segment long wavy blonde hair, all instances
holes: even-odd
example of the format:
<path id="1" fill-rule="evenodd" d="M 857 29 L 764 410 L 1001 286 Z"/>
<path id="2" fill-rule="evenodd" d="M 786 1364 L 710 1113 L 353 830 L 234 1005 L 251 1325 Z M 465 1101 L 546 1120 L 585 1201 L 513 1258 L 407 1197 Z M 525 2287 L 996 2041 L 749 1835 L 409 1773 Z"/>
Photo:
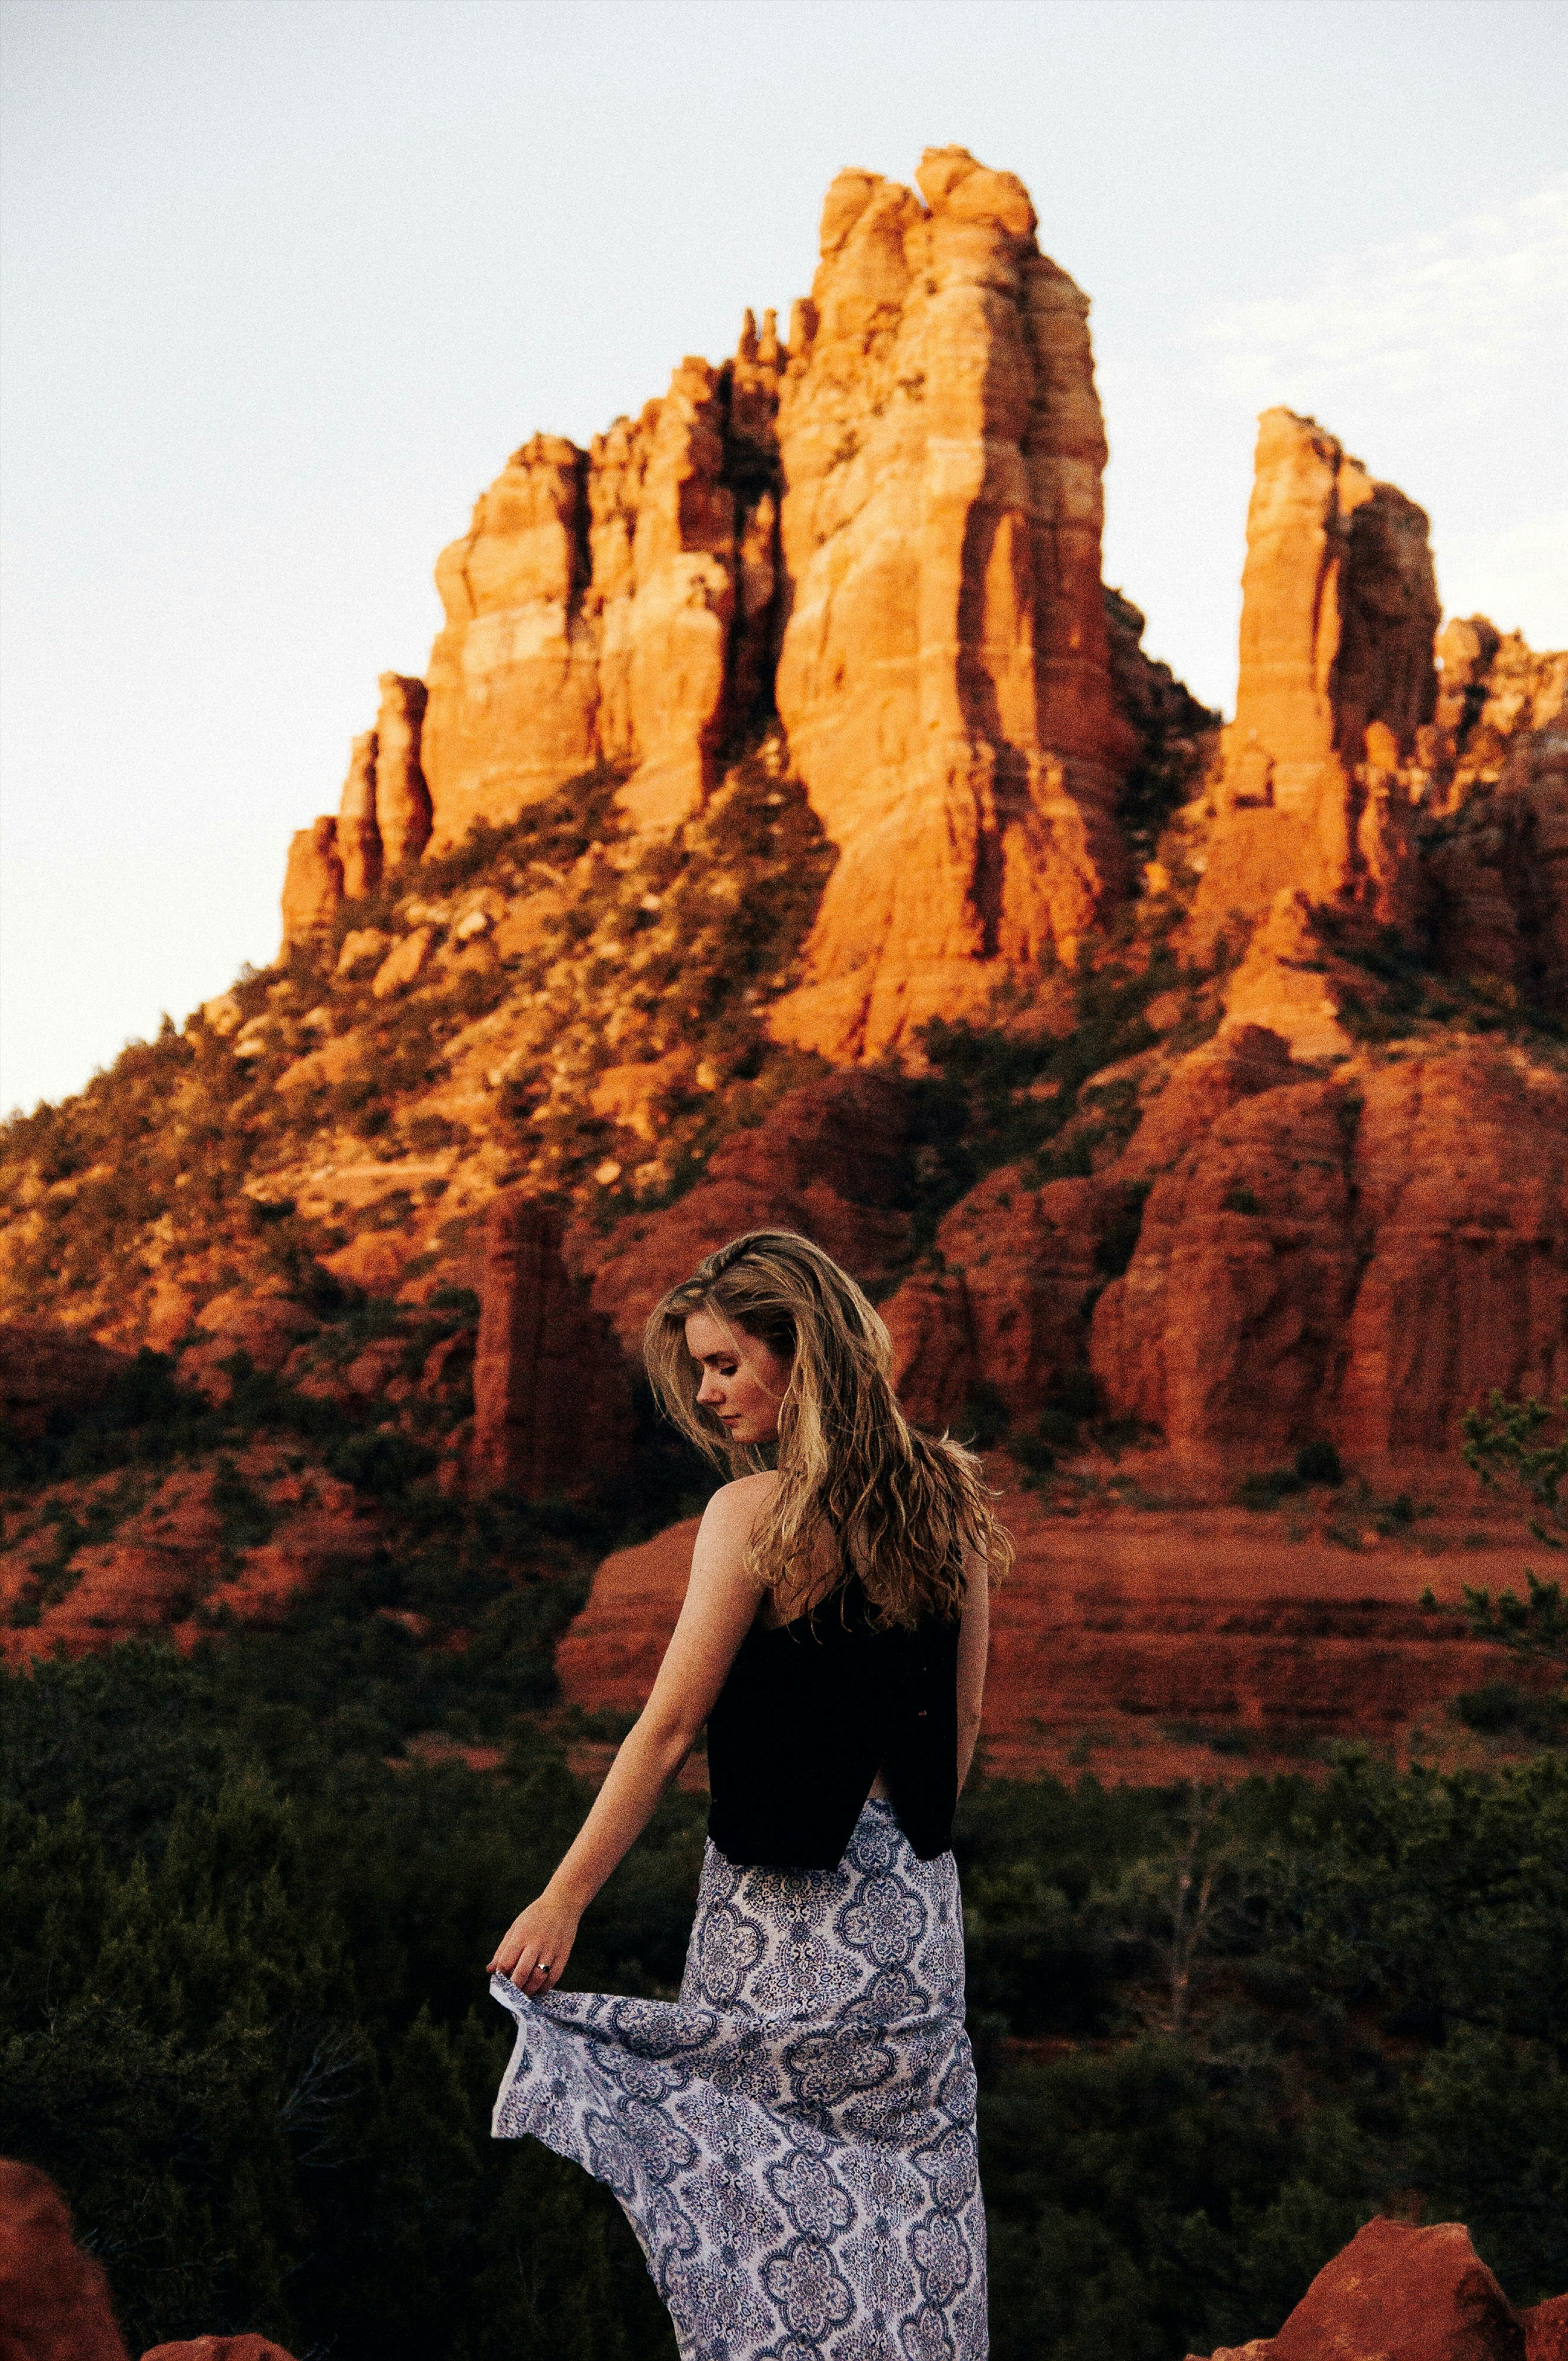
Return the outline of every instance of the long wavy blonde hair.
<path id="1" fill-rule="evenodd" d="M 791 1366 L 778 1420 L 777 1485 L 751 1537 L 747 1567 L 769 1588 L 786 1620 L 818 1607 L 854 1574 L 876 1620 L 908 1627 L 930 1611 L 951 1617 L 961 1609 L 968 1561 L 979 1560 L 997 1577 L 1012 1561 L 1012 1543 L 993 1517 L 979 1462 L 948 1436 L 935 1440 L 911 1428 L 900 1411 L 891 1381 L 892 1346 L 887 1328 L 860 1287 L 820 1247 L 795 1233 L 763 1230 L 746 1234 L 704 1259 L 691 1279 L 667 1292 L 647 1321 L 643 1351 L 651 1383 L 665 1414 L 720 1468 L 733 1476 L 765 1468 L 770 1457 L 760 1446 L 732 1444 L 716 1417 L 696 1402 L 702 1375 L 686 1349 L 685 1323 L 698 1311 L 762 1343 Z"/>

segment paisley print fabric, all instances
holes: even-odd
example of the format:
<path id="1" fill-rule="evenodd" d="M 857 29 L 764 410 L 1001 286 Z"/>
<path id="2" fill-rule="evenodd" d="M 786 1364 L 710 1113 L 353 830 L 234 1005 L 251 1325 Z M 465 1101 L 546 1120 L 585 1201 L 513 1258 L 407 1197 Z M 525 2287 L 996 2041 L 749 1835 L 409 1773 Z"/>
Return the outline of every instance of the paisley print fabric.
<path id="1" fill-rule="evenodd" d="M 985 2222 L 976 2168 L 974 2072 L 964 2026 L 963 1949 L 956 1869 L 951 1852 L 919 1861 L 885 1802 L 867 1803 L 842 1862 L 831 1872 L 737 1868 L 708 1844 L 680 1999 L 674 2004 L 557 1992 L 532 2002 L 499 1975 L 490 1989 L 518 2020 L 517 2042 L 493 2112 L 496 2137 L 535 2136 L 610 2185 L 630 2220 L 673 2319 L 683 2361 L 984 2361 L 986 2350 Z"/>

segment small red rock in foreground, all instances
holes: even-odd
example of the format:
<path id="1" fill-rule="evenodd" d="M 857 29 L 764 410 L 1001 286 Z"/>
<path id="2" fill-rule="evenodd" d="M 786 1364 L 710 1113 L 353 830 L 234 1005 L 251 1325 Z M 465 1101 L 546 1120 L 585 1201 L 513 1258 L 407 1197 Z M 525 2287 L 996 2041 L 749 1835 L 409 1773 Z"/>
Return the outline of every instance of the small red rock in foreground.
<path id="1" fill-rule="evenodd" d="M 52 2182 L 37 2169 L 15 2160 L 0 2159 L 0 2352 L 19 2361 L 126 2361 L 126 2350 L 114 2318 L 106 2278 L 101 2266 L 75 2244 L 69 2208 Z"/>
<path id="2" fill-rule="evenodd" d="M 230 2336 L 207 2334 L 193 2339 L 162 2344 L 148 2351 L 141 2361 L 294 2361 L 283 2347 L 254 2332 Z"/>
<path id="3" fill-rule="evenodd" d="M 1530 2341 L 1494 2276 L 1475 2254 L 1464 2225 L 1452 2223 L 1420 2227 L 1377 2217 L 1321 2270 L 1276 2335 L 1215 2352 L 1212 2361 L 1543 2361 L 1551 2347 Z"/>

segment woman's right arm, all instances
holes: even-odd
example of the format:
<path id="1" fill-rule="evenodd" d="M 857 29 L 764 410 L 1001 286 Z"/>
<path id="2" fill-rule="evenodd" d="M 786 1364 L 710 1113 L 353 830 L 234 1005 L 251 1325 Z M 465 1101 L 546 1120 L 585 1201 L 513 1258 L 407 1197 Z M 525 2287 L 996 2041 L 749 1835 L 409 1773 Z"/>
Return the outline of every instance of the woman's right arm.
<path id="1" fill-rule="evenodd" d="M 959 1641 L 957 1670 L 958 1710 L 958 1787 L 960 1793 L 970 1772 L 981 1728 L 989 1642 L 989 1570 L 983 1560 L 972 1557 L 968 1564 L 964 1604 Z"/>
<path id="2" fill-rule="evenodd" d="M 642 1830 L 702 1729 L 757 1610 L 762 1590 L 743 1566 L 752 1522 L 777 1477 L 764 1473 L 725 1485 L 709 1503 L 697 1534 L 685 1600 L 647 1704 L 620 1750 L 582 1828 L 542 1894 L 517 1916 L 497 1948 L 489 1966 L 532 1994 L 547 1990 L 559 1981 L 584 1911 Z"/>

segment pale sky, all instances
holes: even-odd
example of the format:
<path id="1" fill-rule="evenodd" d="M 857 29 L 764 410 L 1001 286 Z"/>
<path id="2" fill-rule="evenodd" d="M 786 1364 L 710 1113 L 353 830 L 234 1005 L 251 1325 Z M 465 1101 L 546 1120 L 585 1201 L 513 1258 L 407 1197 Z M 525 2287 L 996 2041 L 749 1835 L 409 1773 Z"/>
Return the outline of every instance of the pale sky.
<path id="1" fill-rule="evenodd" d="M 957 140 L 1030 186 L 1045 247 L 1086 290 L 1111 443 L 1105 570 L 1149 615 L 1146 642 L 1209 700 L 1229 704 L 1255 412 L 1277 401 L 1311 413 L 1431 513 L 1445 609 L 1485 612 L 1543 647 L 1568 642 L 1568 8 L 1552 0 L 0 0 L 1 329 L 0 1108 L 79 1089 L 94 1067 L 277 950 L 277 900 L 290 831 L 336 804 L 352 734 L 371 725 L 380 670 L 423 671 L 440 615 L 430 569 L 510 451 L 539 428 L 587 438 L 661 390 L 683 354 L 732 351 L 743 305 L 786 307 L 810 285 L 822 192 L 847 163 L 910 181 L 923 147 Z"/>

